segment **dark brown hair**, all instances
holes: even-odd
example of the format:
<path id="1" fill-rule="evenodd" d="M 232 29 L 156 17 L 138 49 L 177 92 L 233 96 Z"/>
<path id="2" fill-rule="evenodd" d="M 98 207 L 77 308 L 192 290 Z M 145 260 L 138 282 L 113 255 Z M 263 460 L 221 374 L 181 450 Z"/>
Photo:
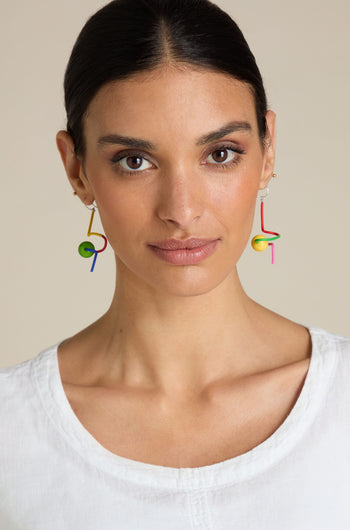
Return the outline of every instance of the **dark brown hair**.
<path id="1" fill-rule="evenodd" d="M 123 79 L 142 71 L 155 69 L 167 60 L 173 63 L 183 63 L 228 74 L 239 80 L 247 83 L 253 92 L 259 133 L 263 141 L 266 135 L 266 121 L 267 101 L 262 79 L 254 57 L 240 29 L 228 14 L 208 0 L 114 0 L 95 13 L 87 22 L 81 31 L 73 48 L 66 71 L 64 83 L 67 118 L 67 129 L 74 141 L 76 154 L 84 157 L 85 147 L 83 128 L 83 119 L 89 104 L 100 88 L 108 82 Z"/>

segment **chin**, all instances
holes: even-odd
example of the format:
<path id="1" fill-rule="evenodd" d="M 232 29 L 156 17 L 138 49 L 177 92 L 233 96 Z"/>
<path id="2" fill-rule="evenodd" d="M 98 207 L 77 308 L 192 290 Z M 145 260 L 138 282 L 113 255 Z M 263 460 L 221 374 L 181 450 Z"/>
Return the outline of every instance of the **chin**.
<path id="1" fill-rule="evenodd" d="M 151 285 L 159 292 L 173 296 L 184 297 L 198 296 L 206 294 L 212 291 L 224 282 L 229 274 L 221 274 L 216 269 L 215 273 L 211 270 L 188 270 L 192 267 L 185 267 L 188 269 L 184 272 L 182 269 L 182 274 L 178 274 L 179 271 L 166 277 L 160 274 L 158 275 L 156 280 Z"/>

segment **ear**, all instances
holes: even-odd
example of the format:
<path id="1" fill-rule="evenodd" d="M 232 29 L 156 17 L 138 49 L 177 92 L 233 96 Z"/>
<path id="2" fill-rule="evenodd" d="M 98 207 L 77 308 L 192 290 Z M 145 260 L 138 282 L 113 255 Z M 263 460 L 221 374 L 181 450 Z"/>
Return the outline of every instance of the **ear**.
<path id="1" fill-rule="evenodd" d="M 272 176 L 274 168 L 275 158 L 275 146 L 276 142 L 275 131 L 275 125 L 276 115 L 273 111 L 269 110 L 266 114 L 267 133 L 266 136 L 264 150 L 265 148 L 264 157 L 264 162 L 263 169 L 260 181 L 259 189 L 264 189 L 268 184 Z"/>
<path id="2" fill-rule="evenodd" d="M 74 144 L 73 140 L 70 134 L 66 131 L 60 130 L 56 136 L 56 143 L 68 178 L 74 190 L 84 204 L 91 204 L 94 200 L 94 195 L 88 180 L 84 173 L 83 162 L 76 156 Z"/>

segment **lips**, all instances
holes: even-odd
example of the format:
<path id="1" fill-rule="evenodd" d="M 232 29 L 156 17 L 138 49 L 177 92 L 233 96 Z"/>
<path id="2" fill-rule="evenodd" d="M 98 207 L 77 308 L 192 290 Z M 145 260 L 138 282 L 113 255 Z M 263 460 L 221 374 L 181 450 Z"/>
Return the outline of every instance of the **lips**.
<path id="1" fill-rule="evenodd" d="M 149 245 L 155 247 L 166 250 L 192 249 L 202 247 L 216 240 L 212 239 L 193 238 L 185 240 L 179 240 L 173 239 L 155 242 L 149 243 Z"/>

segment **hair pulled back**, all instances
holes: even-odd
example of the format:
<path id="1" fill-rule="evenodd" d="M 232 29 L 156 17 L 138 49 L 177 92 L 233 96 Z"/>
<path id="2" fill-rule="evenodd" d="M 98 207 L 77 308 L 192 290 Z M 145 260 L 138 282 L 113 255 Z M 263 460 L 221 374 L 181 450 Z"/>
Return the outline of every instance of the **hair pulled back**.
<path id="1" fill-rule="evenodd" d="M 254 95 L 256 113 L 260 138 L 264 139 L 266 135 L 266 125 L 265 116 L 267 109 L 266 96 L 261 75 L 253 55 L 240 29 L 227 13 L 208 0 L 113 0 L 93 15 L 82 29 L 74 46 L 66 69 L 64 82 L 67 129 L 74 141 L 76 156 L 85 156 L 85 145 L 83 127 L 84 116 L 91 101 L 101 87 L 108 82 L 125 79 L 141 71 L 152 70 L 167 62 L 175 63 L 183 63 L 228 74 L 241 81 L 248 83 Z"/>

